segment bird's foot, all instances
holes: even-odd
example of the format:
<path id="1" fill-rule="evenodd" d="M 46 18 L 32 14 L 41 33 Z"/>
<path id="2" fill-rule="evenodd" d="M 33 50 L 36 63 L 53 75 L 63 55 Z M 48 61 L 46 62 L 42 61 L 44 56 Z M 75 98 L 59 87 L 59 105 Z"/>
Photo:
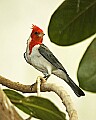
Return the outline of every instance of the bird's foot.
<path id="1" fill-rule="evenodd" d="M 36 83 L 32 84 L 30 87 L 31 90 L 33 91 L 33 90 L 37 92 L 37 96 L 40 96 L 40 88 L 41 84 L 45 83 L 46 81 L 46 79 L 44 77 L 38 76 L 36 80 Z"/>
<path id="2" fill-rule="evenodd" d="M 46 80 L 51 76 L 48 74 L 46 76 L 45 74 L 43 78 Z"/>
<path id="3" fill-rule="evenodd" d="M 37 90 L 37 83 L 33 83 L 35 84 L 30 85 L 30 88 L 33 92 L 33 88 L 36 92 Z"/>

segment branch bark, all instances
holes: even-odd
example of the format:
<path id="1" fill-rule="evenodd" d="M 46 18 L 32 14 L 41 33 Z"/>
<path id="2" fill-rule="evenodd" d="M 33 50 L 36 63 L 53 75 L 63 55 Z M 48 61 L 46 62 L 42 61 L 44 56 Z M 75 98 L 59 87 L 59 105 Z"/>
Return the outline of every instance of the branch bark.
<path id="1" fill-rule="evenodd" d="M 41 88 L 40 86 L 41 92 L 45 92 L 48 91 L 48 92 L 52 91 L 56 93 L 61 99 L 63 103 L 66 108 L 66 112 L 67 111 L 69 116 L 69 120 L 78 120 L 77 111 L 75 109 L 70 97 L 64 89 L 63 87 L 57 86 L 57 85 L 53 83 L 49 83 L 45 82 L 45 79 L 40 76 L 39 76 L 41 83 Z M 24 85 L 17 82 L 12 82 L 12 81 L 1 76 L 0 77 L 0 84 L 1 84 L 12 89 L 23 92 L 24 93 L 33 93 L 37 92 L 37 84 L 35 83 L 32 85 Z"/>

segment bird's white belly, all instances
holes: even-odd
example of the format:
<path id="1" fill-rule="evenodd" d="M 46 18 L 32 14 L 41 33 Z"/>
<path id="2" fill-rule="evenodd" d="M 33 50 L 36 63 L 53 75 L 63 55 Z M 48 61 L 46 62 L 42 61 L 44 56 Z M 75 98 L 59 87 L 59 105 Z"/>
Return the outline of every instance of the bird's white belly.
<path id="1" fill-rule="evenodd" d="M 42 72 L 45 72 L 43 71 L 47 72 L 47 66 L 50 66 L 50 64 L 45 60 L 44 59 L 40 54 L 40 56 L 38 55 L 32 55 L 31 58 L 31 63 L 34 67 Z"/>
<path id="2" fill-rule="evenodd" d="M 38 49 L 39 45 L 35 45 L 37 46 L 33 47 L 32 52 L 30 55 L 27 55 L 27 59 L 30 64 L 37 69 L 42 72 L 46 74 L 47 73 L 51 74 L 52 68 L 52 64 L 45 59 L 39 52 Z M 28 53 L 27 52 L 27 54 L 28 54 Z"/>

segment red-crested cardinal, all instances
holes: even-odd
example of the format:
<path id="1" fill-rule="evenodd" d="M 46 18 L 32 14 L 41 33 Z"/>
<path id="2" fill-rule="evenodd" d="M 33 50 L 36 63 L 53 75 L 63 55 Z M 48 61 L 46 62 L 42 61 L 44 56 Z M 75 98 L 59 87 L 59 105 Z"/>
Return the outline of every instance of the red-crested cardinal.
<path id="1" fill-rule="evenodd" d="M 24 52 L 24 57 L 27 62 L 28 63 L 38 70 L 42 72 L 44 74 L 44 78 L 47 80 L 51 74 L 53 74 L 62 79 L 71 87 L 74 92 L 78 97 L 83 96 L 85 95 L 83 91 L 74 83 L 67 73 L 65 69 L 62 65 L 49 49 L 41 42 L 43 42 L 43 38 L 44 34 L 43 30 L 38 27 L 35 25 L 32 26 L 32 31 L 30 36 L 28 40 L 27 41 L 27 46 L 25 54 Z"/>

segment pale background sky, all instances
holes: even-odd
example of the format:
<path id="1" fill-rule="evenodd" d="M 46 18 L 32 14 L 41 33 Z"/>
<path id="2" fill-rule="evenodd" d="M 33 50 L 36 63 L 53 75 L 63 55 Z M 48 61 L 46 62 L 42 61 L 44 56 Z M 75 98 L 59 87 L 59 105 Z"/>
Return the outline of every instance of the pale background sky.
<path id="1" fill-rule="evenodd" d="M 37 76 L 41 75 L 43 74 L 39 72 L 29 65 L 27 64 L 23 57 L 23 53 L 25 52 L 26 47 L 26 43 L 31 31 L 31 25 L 34 24 L 38 26 L 42 29 L 43 29 L 46 35 L 44 37 L 44 41 L 43 43 L 47 45 L 63 65 L 66 69 L 70 76 L 74 81 L 77 85 L 78 83 L 76 73 L 79 63 L 80 60 L 83 54 L 91 40 L 87 41 L 68 47 L 61 47 L 51 43 L 48 37 L 47 30 L 49 21 L 51 16 L 54 11 L 60 4 L 64 0 L 12 0 L 0 0 L 0 57 L 0 75 L 4 76 L 5 77 L 24 84 L 31 84 L 35 82 Z M 78 112 L 79 120 L 92 120 L 96 119 L 96 94 L 94 94 L 87 92 L 85 97 L 78 98 L 73 92 L 69 86 L 62 80 L 52 75 L 48 80 L 48 82 L 56 83 L 57 84 L 61 86 L 64 86 L 64 89 L 70 94 L 74 104 Z M 42 93 L 42 97 L 44 97 L 48 98 L 52 101 L 58 106 L 60 110 L 65 111 L 65 109 L 61 102 L 61 101 L 58 96 L 51 92 L 52 93 Z M 27 116 L 23 114 L 23 115 L 26 119 Z"/>

